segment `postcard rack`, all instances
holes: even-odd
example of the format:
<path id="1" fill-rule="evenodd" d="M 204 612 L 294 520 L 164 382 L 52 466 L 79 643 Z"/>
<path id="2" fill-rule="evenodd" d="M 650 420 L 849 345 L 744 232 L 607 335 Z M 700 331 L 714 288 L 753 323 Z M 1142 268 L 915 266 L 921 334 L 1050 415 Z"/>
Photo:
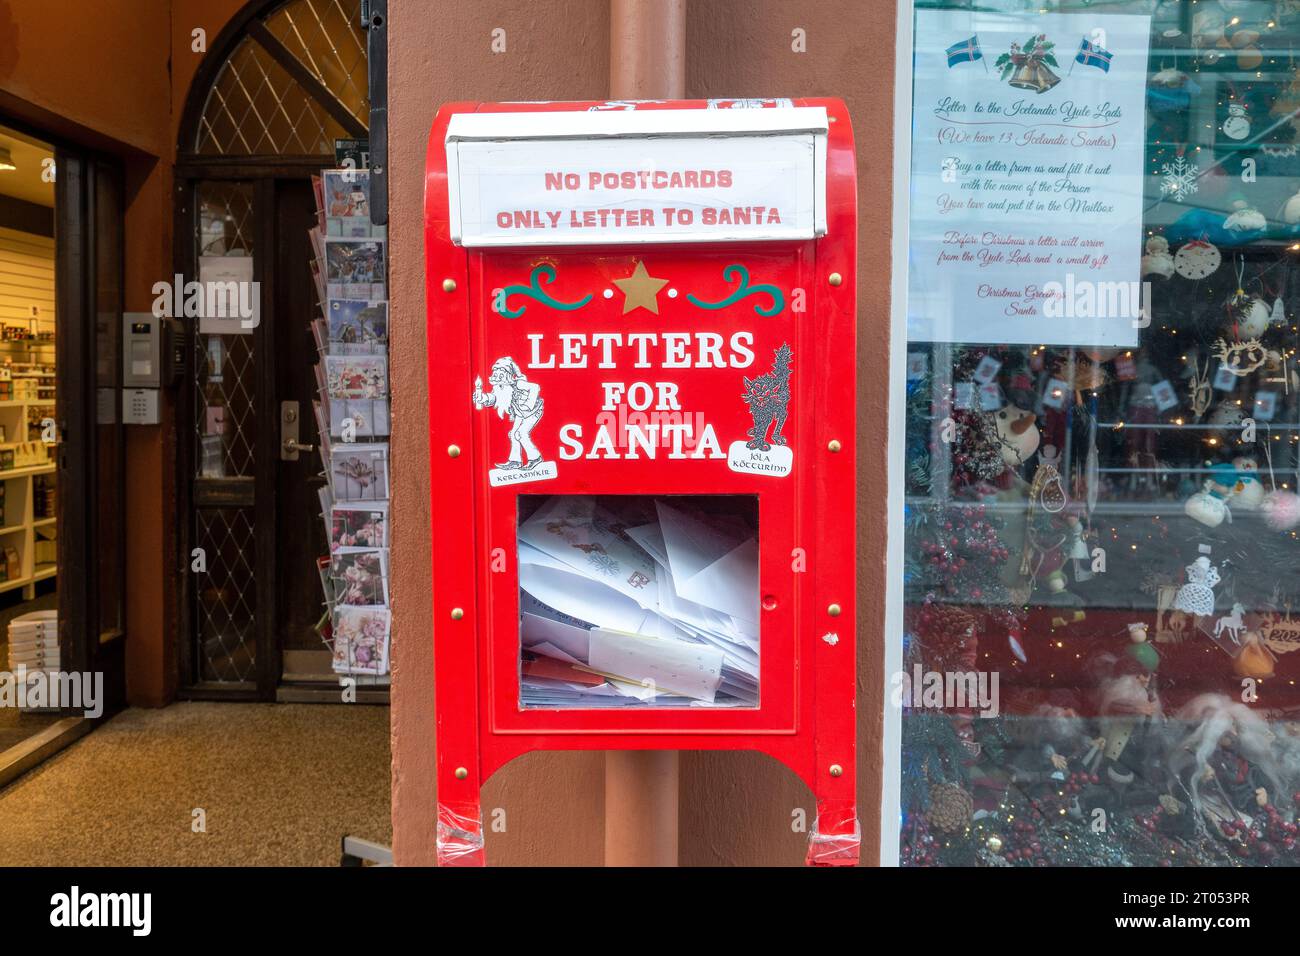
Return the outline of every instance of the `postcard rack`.
<path id="1" fill-rule="evenodd" d="M 331 667 L 342 683 L 351 677 L 357 685 L 388 685 L 391 637 L 389 589 L 389 453 L 388 316 L 385 227 L 372 225 L 369 216 L 369 171 L 362 169 L 333 169 L 312 178 L 318 206 L 316 225 L 310 230 L 314 259 L 311 265 L 321 310 L 310 327 L 319 357 L 315 370 L 319 398 L 313 403 L 324 481 L 319 490 L 321 511 L 330 551 L 316 560 L 326 606 L 317 629 L 331 654 Z"/>

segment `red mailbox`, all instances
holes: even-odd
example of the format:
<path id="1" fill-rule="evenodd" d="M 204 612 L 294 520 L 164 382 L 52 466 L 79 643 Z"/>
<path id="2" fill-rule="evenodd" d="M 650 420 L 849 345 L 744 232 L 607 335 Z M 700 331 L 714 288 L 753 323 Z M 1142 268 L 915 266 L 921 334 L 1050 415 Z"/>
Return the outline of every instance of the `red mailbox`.
<path id="1" fill-rule="evenodd" d="M 439 109 L 429 140 L 425 200 L 429 408 L 438 781 L 438 859 L 442 864 L 483 864 L 480 786 L 499 767 L 529 750 L 752 749 L 769 754 L 797 773 L 817 796 L 808 862 L 852 865 L 859 856 L 855 804 L 855 167 L 850 123 L 842 101 L 812 100 L 454 104 Z"/>

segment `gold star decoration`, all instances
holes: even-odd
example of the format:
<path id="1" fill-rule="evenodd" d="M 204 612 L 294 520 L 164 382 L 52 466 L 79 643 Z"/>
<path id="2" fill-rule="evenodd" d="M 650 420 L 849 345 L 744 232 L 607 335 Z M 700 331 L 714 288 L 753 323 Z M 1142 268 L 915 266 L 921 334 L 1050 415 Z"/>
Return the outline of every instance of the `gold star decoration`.
<path id="1" fill-rule="evenodd" d="M 623 315 L 637 308 L 645 308 L 654 314 L 659 314 L 657 294 L 670 280 L 650 277 L 642 261 L 638 261 L 633 273 L 629 278 L 612 280 L 625 295 Z"/>

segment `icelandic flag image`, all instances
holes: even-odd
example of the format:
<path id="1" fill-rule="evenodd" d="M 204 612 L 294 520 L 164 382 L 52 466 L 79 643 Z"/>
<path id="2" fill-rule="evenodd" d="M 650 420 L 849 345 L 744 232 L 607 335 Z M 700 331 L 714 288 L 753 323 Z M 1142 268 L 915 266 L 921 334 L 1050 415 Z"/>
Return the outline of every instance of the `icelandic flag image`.
<path id="1" fill-rule="evenodd" d="M 972 36 L 968 40 L 959 42 L 946 49 L 947 62 L 949 69 L 960 62 L 972 62 L 983 58 L 976 36 Z"/>
<path id="2" fill-rule="evenodd" d="M 1108 73 L 1113 54 L 1099 45 L 1095 45 L 1085 37 L 1075 57 L 1075 62 L 1088 66 L 1097 67 Z"/>

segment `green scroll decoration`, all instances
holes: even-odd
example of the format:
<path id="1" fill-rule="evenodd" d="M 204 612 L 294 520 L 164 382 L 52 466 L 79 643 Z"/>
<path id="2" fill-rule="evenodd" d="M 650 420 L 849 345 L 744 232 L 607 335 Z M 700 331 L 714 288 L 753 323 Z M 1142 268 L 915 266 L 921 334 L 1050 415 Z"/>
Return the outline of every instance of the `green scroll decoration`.
<path id="1" fill-rule="evenodd" d="M 541 287 L 543 282 L 548 285 L 556 280 L 557 272 L 551 264 L 543 263 L 536 266 L 531 272 L 528 285 L 510 285 L 503 288 L 500 293 L 500 314 L 508 318 L 517 318 L 523 315 L 528 303 L 523 303 L 516 309 L 508 308 L 509 297 L 516 294 L 522 295 L 550 308 L 561 311 L 574 311 L 584 306 L 592 299 L 592 295 L 588 294 L 578 301 L 570 303 L 561 302 L 551 296 Z"/>
<path id="2" fill-rule="evenodd" d="M 770 317 L 779 314 L 784 308 L 785 302 L 783 293 L 777 286 L 770 284 L 750 285 L 750 278 L 746 265 L 735 263 L 723 268 L 724 282 L 731 283 L 738 274 L 740 281 L 739 286 L 727 297 L 717 302 L 706 302 L 691 294 L 687 294 L 687 299 L 695 306 L 708 310 L 719 310 L 753 295 L 765 293 L 772 297 L 772 305 L 765 309 L 755 302 L 754 311 L 761 316 Z"/>

